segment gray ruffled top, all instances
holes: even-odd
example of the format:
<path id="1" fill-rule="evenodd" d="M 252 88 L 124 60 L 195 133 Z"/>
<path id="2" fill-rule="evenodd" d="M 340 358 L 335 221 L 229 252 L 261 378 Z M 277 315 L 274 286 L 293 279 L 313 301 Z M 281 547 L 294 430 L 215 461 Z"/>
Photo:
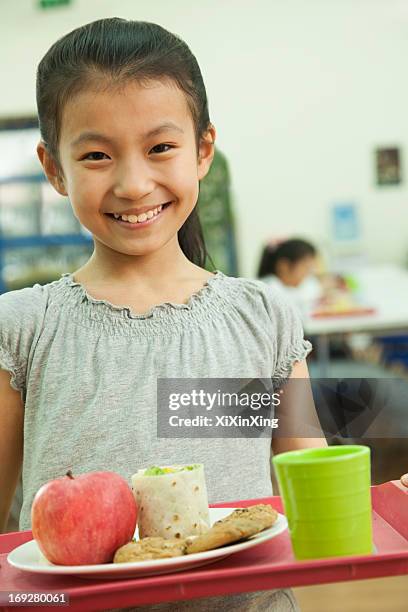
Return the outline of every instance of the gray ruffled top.
<path id="1" fill-rule="evenodd" d="M 130 477 L 139 467 L 172 463 L 204 463 L 210 502 L 257 498 L 271 495 L 270 464 L 271 438 L 163 439 L 157 437 L 157 378 L 269 378 L 279 384 L 288 377 L 295 361 L 303 360 L 311 349 L 310 343 L 304 340 L 300 318 L 283 296 L 260 281 L 229 277 L 219 271 L 185 304 L 166 303 L 155 306 L 145 314 L 134 313 L 129 307 L 94 298 L 69 273 L 51 283 L 9 292 L 0 296 L 0 367 L 12 373 L 12 386 L 21 392 L 25 407 L 24 434 L 23 499 L 19 525 L 21 530 L 30 528 L 30 511 L 34 495 L 44 482 L 64 475 L 69 468 L 74 474 L 97 470 L 112 470 L 122 475 L 130 483 Z"/>

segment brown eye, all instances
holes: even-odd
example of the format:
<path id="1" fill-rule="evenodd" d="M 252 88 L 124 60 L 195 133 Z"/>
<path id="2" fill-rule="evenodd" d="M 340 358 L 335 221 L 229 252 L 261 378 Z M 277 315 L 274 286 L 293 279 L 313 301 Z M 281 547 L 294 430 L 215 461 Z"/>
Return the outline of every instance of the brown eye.
<path id="1" fill-rule="evenodd" d="M 173 146 L 168 144 L 163 143 L 158 145 L 157 145 L 151 149 L 152 152 L 157 153 L 163 153 L 167 152 L 173 148 L 174 148 Z M 158 151 L 157 149 L 161 148 L 162 147 L 168 147 L 168 149 L 164 151 Z"/>
<path id="2" fill-rule="evenodd" d="M 95 161 L 99 161 L 105 158 L 109 159 L 107 158 L 109 157 L 105 154 L 101 152 L 92 152 L 87 154 L 81 159 L 86 160 Z"/>

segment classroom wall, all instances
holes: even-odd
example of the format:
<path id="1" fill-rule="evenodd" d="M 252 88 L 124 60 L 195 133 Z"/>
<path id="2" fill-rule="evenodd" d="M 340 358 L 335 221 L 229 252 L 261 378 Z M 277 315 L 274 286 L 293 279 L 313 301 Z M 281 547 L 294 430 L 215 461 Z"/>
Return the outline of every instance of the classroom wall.
<path id="1" fill-rule="evenodd" d="M 246 276 L 255 274 L 261 242 L 269 237 L 297 233 L 327 245 L 330 203 L 355 200 L 360 206 L 364 249 L 373 261 L 406 263 L 408 254 L 407 185 L 377 189 L 374 182 L 374 146 L 398 145 L 404 148 L 403 173 L 408 181 L 408 79 L 405 68 L 408 55 L 408 4 L 403 0 L 214 0 L 195 2 L 188 0 L 72 0 L 72 7 L 46 11 L 37 10 L 35 0 L 1 1 L 0 56 L 2 91 L 0 98 L 0 116 L 33 113 L 35 109 L 35 69 L 40 58 L 55 39 L 79 25 L 100 17 L 117 16 L 157 22 L 182 36 L 197 56 L 207 85 L 211 117 L 218 131 L 218 144 L 230 160 L 238 230 L 241 273 Z"/>

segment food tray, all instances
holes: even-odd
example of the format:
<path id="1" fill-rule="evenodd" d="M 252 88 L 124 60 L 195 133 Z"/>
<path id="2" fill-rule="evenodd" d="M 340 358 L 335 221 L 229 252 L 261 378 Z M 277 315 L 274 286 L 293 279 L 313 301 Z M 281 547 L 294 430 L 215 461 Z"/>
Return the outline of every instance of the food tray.
<path id="1" fill-rule="evenodd" d="M 204 567 L 172 574 L 120 580 L 83 580 L 77 577 L 63 577 L 32 574 L 15 569 L 7 561 L 7 554 L 16 547 L 32 539 L 31 531 L 10 533 L 0 536 L 0 592 L 64 592 L 70 596 L 69 611 L 101 610 L 162 602 L 230 594 L 260 590 L 291 587 L 408 574 L 408 490 L 395 480 L 372 488 L 374 541 L 377 553 L 370 555 L 302 561 L 294 560 L 288 532 L 283 533 L 272 540 Z M 280 497 L 214 504 L 215 507 L 244 507 L 258 503 L 270 503 L 277 511 L 282 512 L 282 505 Z M 50 610 L 48 606 L 22 606 L 25 611 Z M 2 608 L 2 610 L 17 610 L 17 606 Z"/>

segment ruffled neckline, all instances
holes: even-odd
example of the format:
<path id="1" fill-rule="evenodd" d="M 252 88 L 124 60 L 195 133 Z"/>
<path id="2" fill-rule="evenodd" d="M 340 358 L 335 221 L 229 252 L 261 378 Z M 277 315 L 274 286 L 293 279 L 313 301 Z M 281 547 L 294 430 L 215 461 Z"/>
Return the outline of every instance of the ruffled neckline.
<path id="1" fill-rule="evenodd" d="M 69 287 L 76 287 L 80 294 L 81 301 L 90 304 L 102 304 L 107 307 L 110 311 L 125 314 L 128 318 L 135 319 L 149 319 L 158 316 L 164 316 L 166 312 L 181 310 L 193 311 L 198 305 L 202 305 L 210 296 L 215 286 L 221 279 L 225 277 L 224 273 L 217 269 L 210 278 L 207 279 L 202 287 L 191 295 L 186 304 L 181 304 L 168 301 L 151 307 L 146 313 L 139 314 L 132 311 L 129 306 L 116 305 L 105 299 L 98 299 L 89 294 L 85 287 L 81 283 L 74 280 L 73 273 L 65 273 L 61 274 L 61 280 Z"/>

